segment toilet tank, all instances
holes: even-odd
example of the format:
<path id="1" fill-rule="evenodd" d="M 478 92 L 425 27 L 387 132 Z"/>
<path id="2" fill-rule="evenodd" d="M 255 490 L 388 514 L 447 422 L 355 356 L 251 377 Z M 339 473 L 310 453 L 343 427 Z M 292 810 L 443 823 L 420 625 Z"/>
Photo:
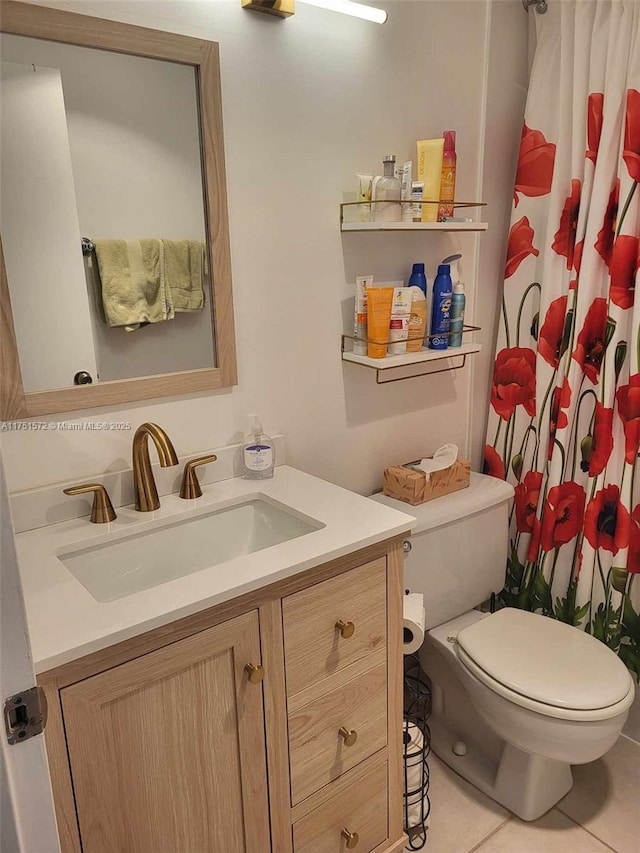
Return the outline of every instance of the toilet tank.
<path id="1" fill-rule="evenodd" d="M 427 629 L 437 626 L 475 607 L 490 598 L 492 592 L 498 592 L 503 588 L 508 547 L 508 516 L 513 487 L 504 481 L 486 475 L 471 473 L 470 487 L 416 506 L 412 506 L 380 494 L 371 498 L 416 517 L 418 522 L 409 539 L 411 549 L 405 556 L 404 580 L 406 589 L 423 594 Z"/>

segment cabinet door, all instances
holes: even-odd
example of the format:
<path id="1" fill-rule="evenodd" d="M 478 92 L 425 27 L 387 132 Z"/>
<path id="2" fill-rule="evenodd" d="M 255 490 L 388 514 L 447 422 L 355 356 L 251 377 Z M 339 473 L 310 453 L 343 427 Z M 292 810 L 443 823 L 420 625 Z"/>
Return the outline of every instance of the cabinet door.
<path id="1" fill-rule="evenodd" d="M 260 662 L 259 626 L 256 610 L 70 686 L 61 692 L 69 755 L 84 853 L 264 853 L 270 850 L 262 686 L 249 681 L 244 665 Z"/>

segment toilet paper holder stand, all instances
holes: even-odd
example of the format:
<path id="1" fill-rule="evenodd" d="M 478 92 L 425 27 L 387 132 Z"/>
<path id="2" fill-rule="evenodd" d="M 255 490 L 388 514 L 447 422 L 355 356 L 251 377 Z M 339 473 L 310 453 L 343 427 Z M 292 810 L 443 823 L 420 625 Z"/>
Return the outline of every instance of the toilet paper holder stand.
<path id="1" fill-rule="evenodd" d="M 404 657 L 404 688 L 403 692 L 404 718 L 403 756 L 404 768 L 403 825 L 408 837 L 407 850 L 420 850 L 426 845 L 428 830 L 428 819 L 430 811 L 429 786 L 429 770 L 428 757 L 430 753 L 430 732 L 428 724 L 432 707 L 432 694 L 430 680 L 421 668 L 417 654 L 409 654 Z"/>

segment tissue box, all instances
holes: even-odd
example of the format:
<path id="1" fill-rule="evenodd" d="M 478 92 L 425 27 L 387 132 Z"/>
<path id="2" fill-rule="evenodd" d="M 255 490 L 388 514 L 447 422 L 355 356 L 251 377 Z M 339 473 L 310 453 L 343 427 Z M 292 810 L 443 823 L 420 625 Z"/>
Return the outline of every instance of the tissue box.
<path id="1" fill-rule="evenodd" d="M 431 473 L 427 481 L 426 473 L 414 470 L 408 466 L 417 463 L 408 463 L 404 466 L 391 466 L 384 469 L 383 494 L 413 505 L 420 504 L 452 492 L 468 487 L 470 480 L 470 461 L 458 460 L 446 469 Z"/>

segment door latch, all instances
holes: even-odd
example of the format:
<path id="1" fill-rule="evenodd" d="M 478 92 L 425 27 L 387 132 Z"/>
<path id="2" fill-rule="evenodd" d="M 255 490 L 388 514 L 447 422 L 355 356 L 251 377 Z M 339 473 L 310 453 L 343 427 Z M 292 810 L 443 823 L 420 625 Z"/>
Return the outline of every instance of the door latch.
<path id="1" fill-rule="evenodd" d="M 4 717 L 7 740 L 10 745 L 15 745 L 43 732 L 45 728 L 47 719 L 47 700 L 43 689 L 39 686 L 35 686 L 7 698 L 4 703 Z"/>

